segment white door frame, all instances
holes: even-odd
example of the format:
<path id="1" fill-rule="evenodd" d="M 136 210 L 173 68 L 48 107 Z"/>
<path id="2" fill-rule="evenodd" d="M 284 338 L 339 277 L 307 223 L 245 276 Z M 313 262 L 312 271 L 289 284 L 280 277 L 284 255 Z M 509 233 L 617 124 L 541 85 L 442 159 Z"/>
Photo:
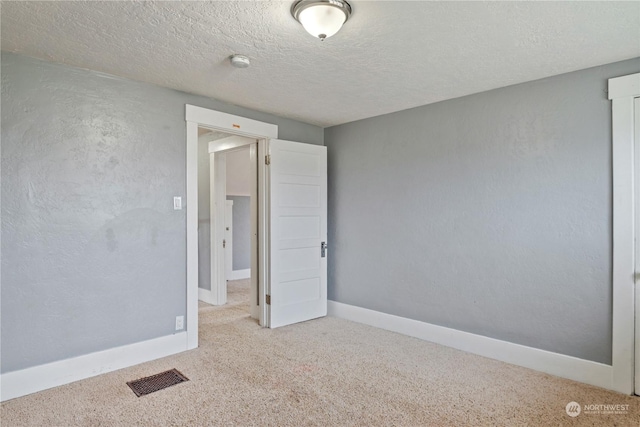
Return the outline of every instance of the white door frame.
<path id="1" fill-rule="evenodd" d="M 186 250 L 187 261 L 187 349 L 193 349 L 198 347 L 198 196 L 198 126 L 228 133 L 234 135 L 246 136 L 259 139 L 258 146 L 259 154 L 265 154 L 267 138 L 278 138 L 278 126 L 234 115 L 203 108 L 187 104 L 185 109 L 186 129 L 186 199 L 187 233 Z M 264 287 L 267 277 L 265 268 L 268 264 L 265 258 L 267 253 L 264 249 L 266 239 L 259 238 L 260 257 L 258 261 L 259 265 L 260 301 L 264 303 Z M 264 226 L 268 224 L 264 207 L 265 198 L 264 191 L 260 191 L 258 204 L 260 237 L 267 231 Z M 265 171 L 263 162 L 259 162 L 258 178 L 263 180 L 259 184 L 261 188 L 266 188 L 264 179 Z M 261 305 L 263 313 L 265 304 Z"/>
<path id="2" fill-rule="evenodd" d="M 640 330 L 636 330 L 635 314 L 638 309 L 635 300 L 635 228 L 634 187 L 638 185 L 638 176 L 634 174 L 634 145 L 640 149 L 640 142 L 634 142 L 634 98 L 640 97 L 640 73 L 609 79 L 608 85 L 608 97 L 612 102 L 612 142 L 613 164 L 613 320 L 612 343 L 612 389 L 627 394 L 633 394 L 635 389 L 634 381 L 635 347 L 638 343 L 637 337 Z"/>
<path id="3" fill-rule="evenodd" d="M 258 177 L 257 147 L 261 140 L 224 138 L 209 142 L 211 187 L 213 191 L 210 207 L 211 217 L 211 263 L 217 267 L 211 274 L 211 291 L 214 298 L 213 305 L 226 305 L 227 297 L 227 278 L 225 251 L 221 250 L 225 233 L 223 221 L 214 222 L 215 218 L 223 218 L 226 214 L 226 153 L 249 148 L 250 175 L 249 180 L 251 184 L 250 189 L 251 245 L 251 263 L 250 267 L 251 275 L 250 312 L 252 318 L 258 319 L 260 324 L 264 326 L 265 318 L 261 313 L 260 307 L 261 283 L 267 283 L 259 278 L 260 269 L 259 262 L 261 250 L 259 246 L 259 241 L 266 241 L 266 237 L 259 238 L 259 229 L 257 220 L 259 216 L 258 201 L 258 184 L 264 180 Z"/>

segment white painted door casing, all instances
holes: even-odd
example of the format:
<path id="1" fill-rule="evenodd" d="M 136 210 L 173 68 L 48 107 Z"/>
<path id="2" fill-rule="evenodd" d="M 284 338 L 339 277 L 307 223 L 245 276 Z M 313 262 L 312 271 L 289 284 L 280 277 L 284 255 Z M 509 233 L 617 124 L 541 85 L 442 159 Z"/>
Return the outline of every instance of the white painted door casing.
<path id="1" fill-rule="evenodd" d="M 611 384 L 604 387 L 626 394 L 638 393 L 634 372 L 639 370 L 635 348 L 640 340 L 640 329 L 636 329 L 636 318 L 640 308 L 637 304 L 636 279 L 636 228 L 638 212 L 635 208 L 638 183 L 635 149 L 638 145 L 634 123 L 635 98 L 640 97 L 640 73 L 608 79 L 608 97 L 612 102 L 612 152 L 613 174 L 613 314 L 612 341 L 612 369 Z"/>
<path id="2" fill-rule="evenodd" d="M 321 317 L 327 315 L 327 250 L 322 257 L 321 244 L 327 240 L 327 147 L 273 139 L 269 143 L 270 164 L 268 168 L 269 177 L 270 259 L 270 277 L 268 293 L 270 297 L 269 314 L 269 327 L 273 328 Z"/>

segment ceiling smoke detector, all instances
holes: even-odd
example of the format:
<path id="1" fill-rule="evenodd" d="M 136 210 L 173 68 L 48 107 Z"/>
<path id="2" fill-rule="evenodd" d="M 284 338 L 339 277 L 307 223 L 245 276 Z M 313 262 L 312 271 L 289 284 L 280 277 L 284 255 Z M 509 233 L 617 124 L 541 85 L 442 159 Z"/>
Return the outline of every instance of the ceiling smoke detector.
<path id="1" fill-rule="evenodd" d="M 352 8 L 345 0 L 300 0 L 292 4 L 291 13 L 296 20 L 301 23 L 307 32 L 313 36 L 323 40 L 337 33 L 352 14 Z"/>
<path id="2" fill-rule="evenodd" d="M 236 68 L 248 68 L 250 65 L 250 60 L 247 56 L 239 54 L 235 54 L 230 56 L 230 64 Z"/>

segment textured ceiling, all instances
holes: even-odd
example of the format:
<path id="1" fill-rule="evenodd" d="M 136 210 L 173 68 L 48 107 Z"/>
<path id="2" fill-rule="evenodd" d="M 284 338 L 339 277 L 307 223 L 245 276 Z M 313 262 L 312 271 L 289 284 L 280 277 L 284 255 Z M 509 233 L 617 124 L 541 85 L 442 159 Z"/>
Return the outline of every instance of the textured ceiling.
<path id="1" fill-rule="evenodd" d="M 1 6 L 1 43 L 4 50 L 112 74 L 214 98 L 234 104 L 323 126 L 334 125 L 566 72 L 640 56 L 640 2 L 501 2 L 351 1 L 355 13 L 338 34 L 322 42 L 309 36 L 288 12 L 292 2 L 264 1 L 171 2 L 3 2 Z M 252 66 L 243 70 L 231 68 L 227 59 L 232 52 L 249 55 Z"/>

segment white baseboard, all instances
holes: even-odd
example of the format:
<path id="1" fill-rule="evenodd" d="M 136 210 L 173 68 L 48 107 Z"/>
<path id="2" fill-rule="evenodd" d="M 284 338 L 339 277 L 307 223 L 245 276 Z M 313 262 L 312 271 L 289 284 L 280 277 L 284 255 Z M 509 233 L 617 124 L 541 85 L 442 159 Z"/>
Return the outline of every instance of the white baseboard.
<path id="1" fill-rule="evenodd" d="M 198 288 L 198 300 L 202 301 L 208 304 L 214 304 L 213 299 L 213 294 L 211 290 L 207 290 L 202 288 Z"/>
<path id="2" fill-rule="evenodd" d="M 414 320 L 328 300 L 328 315 L 380 328 L 465 351 L 471 353 L 539 371 L 553 375 L 613 390 L 613 370 L 612 366 L 500 340 Z"/>
<path id="3" fill-rule="evenodd" d="M 180 333 L 106 350 L 7 373 L 0 375 L 0 401 L 4 401 L 73 382 L 160 358 L 187 350 L 187 332 Z"/>
<path id="4" fill-rule="evenodd" d="M 228 280 L 236 280 L 247 279 L 251 277 L 251 270 L 249 269 L 245 269 L 243 270 L 233 270 L 227 279 Z"/>

